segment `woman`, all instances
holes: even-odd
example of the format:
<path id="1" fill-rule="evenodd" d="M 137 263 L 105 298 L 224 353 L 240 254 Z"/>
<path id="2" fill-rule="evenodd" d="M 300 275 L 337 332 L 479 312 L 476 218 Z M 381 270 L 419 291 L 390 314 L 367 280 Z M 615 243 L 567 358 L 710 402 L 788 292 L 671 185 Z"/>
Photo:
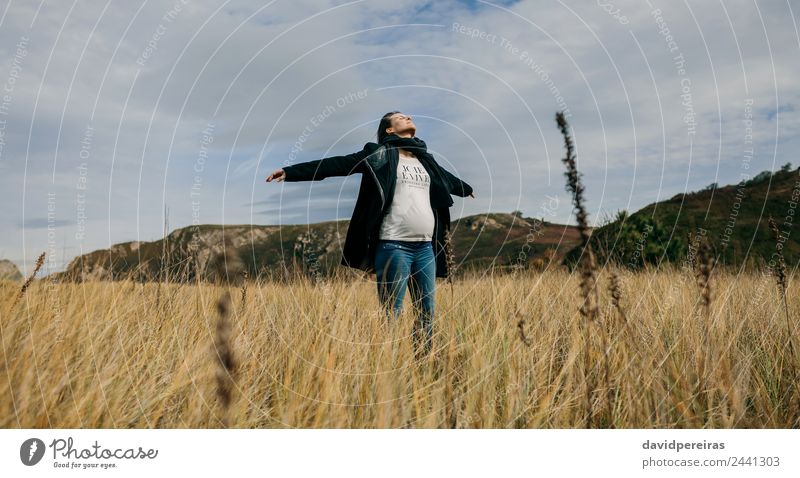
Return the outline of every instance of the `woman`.
<path id="1" fill-rule="evenodd" d="M 410 290 L 414 305 L 420 316 L 414 331 L 415 349 L 424 330 L 424 352 L 429 352 L 432 346 L 435 293 L 435 277 L 448 277 L 444 235 L 450 224 L 449 209 L 453 202 L 451 195 L 474 197 L 472 187 L 441 167 L 427 151 L 426 143 L 415 136 L 416 128 L 411 117 L 398 111 L 391 111 L 381 118 L 377 133 L 378 143 L 366 143 L 362 151 L 297 164 L 274 171 L 265 181 L 297 181 L 320 180 L 330 177 L 362 173 L 361 185 L 343 249 L 341 264 L 370 272 L 375 272 L 379 299 L 390 320 L 400 315 L 406 287 Z"/>

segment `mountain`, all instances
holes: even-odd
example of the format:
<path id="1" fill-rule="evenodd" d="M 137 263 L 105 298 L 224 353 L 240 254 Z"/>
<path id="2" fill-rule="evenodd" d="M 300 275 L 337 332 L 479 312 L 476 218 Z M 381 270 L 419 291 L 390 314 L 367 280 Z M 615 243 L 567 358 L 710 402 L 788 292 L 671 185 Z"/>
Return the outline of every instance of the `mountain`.
<path id="1" fill-rule="evenodd" d="M 15 264 L 8 260 L 4 259 L 0 261 L 0 280 L 18 281 L 22 279 L 22 276 L 19 270 Z"/>
<path id="2" fill-rule="evenodd" d="M 323 276 L 345 269 L 356 271 L 339 265 L 349 220 L 302 225 L 275 226 L 263 225 L 208 225 L 190 226 L 173 231 L 166 238 L 148 242 L 127 242 L 76 257 L 62 273 L 55 273 L 54 280 L 69 281 L 134 279 L 140 281 L 158 280 L 166 275 L 169 280 L 185 281 L 200 280 L 237 282 L 246 273 L 251 277 L 278 279 L 294 273 Z M 484 270 L 490 266 L 502 271 L 516 266 L 542 268 L 553 262 L 558 263 L 569 250 L 580 242 L 576 227 L 551 223 L 539 219 L 522 217 L 516 210 L 513 214 L 491 213 L 464 217 L 451 223 L 456 264 L 460 270 Z"/>
<path id="3" fill-rule="evenodd" d="M 601 261 L 613 259 L 632 266 L 682 261 L 690 251 L 687 234 L 703 233 L 722 264 L 751 267 L 769 261 L 777 248 L 766 221 L 770 215 L 776 219 L 782 239 L 782 251 L 788 265 L 800 261 L 800 250 L 795 223 L 800 201 L 800 169 L 792 170 L 786 167 L 776 172 L 765 171 L 746 181 L 722 187 L 713 184 L 703 190 L 682 194 L 648 205 L 632 214 L 621 211 L 614 220 L 592 231 L 591 244 Z M 339 265 L 349 220 L 302 225 L 208 225 L 190 226 L 172 231 L 166 238 L 148 242 L 127 242 L 76 257 L 63 272 L 54 274 L 56 280 L 71 281 L 132 279 L 142 281 L 163 279 L 186 281 L 199 280 L 236 282 L 244 276 L 277 279 L 300 273 L 315 276 L 326 276 L 343 270 L 357 272 Z M 540 218 L 523 217 L 521 212 L 491 213 L 468 216 L 451 222 L 455 260 L 459 271 L 504 271 L 519 267 L 539 269 L 564 262 L 572 266 L 580 255 L 578 231 L 575 227 L 547 222 Z"/>
<path id="4" fill-rule="evenodd" d="M 788 265 L 800 261 L 800 244 L 797 225 L 800 201 L 800 168 L 792 171 L 788 164 L 776 172 L 765 171 L 748 180 L 722 187 L 713 184 L 699 191 L 677 195 L 667 200 L 648 205 L 632 214 L 621 211 L 614 220 L 594 230 L 590 242 L 601 261 L 609 258 L 628 265 L 640 266 L 645 262 L 655 264 L 662 261 L 679 262 L 685 259 L 690 253 L 688 234 L 706 236 L 719 263 L 727 266 L 752 268 L 771 261 L 776 250 L 776 242 L 768 226 L 768 217 L 773 217 L 780 231 L 783 255 Z M 568 265 L 574 264 L 581 251 L 577 248 L 568 253 L 565 259 Z"/>

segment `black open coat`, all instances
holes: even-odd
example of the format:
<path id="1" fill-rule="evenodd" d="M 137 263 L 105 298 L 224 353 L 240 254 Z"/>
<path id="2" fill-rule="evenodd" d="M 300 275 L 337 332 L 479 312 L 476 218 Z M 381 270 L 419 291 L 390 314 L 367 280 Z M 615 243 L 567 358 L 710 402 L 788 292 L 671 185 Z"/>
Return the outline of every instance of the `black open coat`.
<path id="1" fill-rule="evenodd" d="M 291 182 L 315 180 L 321 180 L 333 176 L 346 176 L 357 173 L 362 174 L 359 193 L 346 236 L 341 264 L 369 272 L 375 272 L 375 254 L 378 238 L 379 229 L 393 199 L 399 155 L 397 148 L 387 145 L 368 142 L 361 151 L 347 155 L 330 157 L 284 167 L 285 181 Z M 450 194 L 465 197 L 473 193 L 473 188 L 442 167 L 438 163 L 420 160 L 431 177 L 431 197 L 437 188 L 446 190 Z M 450 224 L 449 207 L 432 207 L 435 219 L 435 226 L 432 240 L 436 264 L 436 277 L 446 278 L 448 274 L 444 237 L 445 229 L 449 230 Z M 432 174 L 429 168 L 439 168 L 442 174 Z M 443 176 L 447 179 L 448 184 L 444 184 L 438 179 Z"/>

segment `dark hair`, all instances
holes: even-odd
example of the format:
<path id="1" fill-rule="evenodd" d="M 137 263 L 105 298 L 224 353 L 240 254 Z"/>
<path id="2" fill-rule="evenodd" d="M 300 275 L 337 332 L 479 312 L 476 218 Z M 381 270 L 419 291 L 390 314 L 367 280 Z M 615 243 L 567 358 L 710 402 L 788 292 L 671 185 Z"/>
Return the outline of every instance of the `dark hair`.
<path id="1" fill-rule="evenodd" d="M 377 134 L 377 139 L 379 144 L 381 144 L 386 136 L 388 136 L 386 129 L 390 127 L 391 125 L 390 117 L 395 114 L 402 113 L 399 111 L 392 111 L 387 113 L 381 118 L 378 129 Z"/>

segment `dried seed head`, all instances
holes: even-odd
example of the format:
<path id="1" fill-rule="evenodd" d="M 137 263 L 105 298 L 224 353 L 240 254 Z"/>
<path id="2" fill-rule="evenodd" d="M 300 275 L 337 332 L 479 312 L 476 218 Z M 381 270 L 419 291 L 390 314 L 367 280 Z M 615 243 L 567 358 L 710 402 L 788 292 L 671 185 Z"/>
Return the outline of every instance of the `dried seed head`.
<path id="1" fill-rule="evenodd" d="M 786 275 L 786 267 L 780 240 L 780 232 L 776 222 L 771 216 L 769 216 L 768 225 L 776 242 L 777 256 L 777 261 L 773 272 L 776 278 L 777 283 L 781 290 L 784 292 L 787 286 Z"/>
<path id="2" fill-rule="evenodd" d="M 612 304 L 618 312 L 623 320 L 623 322 L 627 322 L 627 318 L 624 310 L 621 305 L 622 291 L 621 282 L 619 277 L 616 272 L 611 272 L 611 278 L 609 286 L 609 291 L 611 295 L 612 299 Z"/>
<path id="3" fill-rule="evenodd" d="M 16 305 L 19 300 L 23 297 L 27 289 L 33 280 L 35 276 L 42 266 L 43 265 L 46 253 L 44 252 L 37 258 L 34 269 L 30 275 L 23 284 L 12 306 L 12 307 Z"/>
<path id="4" fill-rule="evenodd" d="M 526 346 L 530 346 L 533 340 L 526 335 L 524 326 L 525 322 L 525 318 L 521 316 L 520 312 L 518 309 L 515 316 L 520 317 L 517 323 L 518 330 L 520 339 Z"/>
<path id="5" fill-rule="evenodd" d="M 566 155 L 562 160 L 566 167 L 567 190 L 572 193 L 577 225 L 580 234 L 583 253 L 580 265 L 580 288 L 584 301 L 580 309 L 581 314 L 590 321 L 594 320 L 598 314 L 598 302 L 596 286 L 596 272 L 597 266 L 594 254 L 590 245 L 590 231 L 587 221 L 588 215 L 585 209 L 583 196 L 584 188 L 580 180 L 580 175 L 577 169 L 573 143 L 569 134 L 568 126 L 563 112 L 556 112 L 556 121 L 564 139 Z"/>
<path id="6" fill-rule="evenodd" d="M 241 308 L 244 309 L 246 302 L 247 283 L 248 277 L 248 272 L 244 270 L 243 276 L 241 292 Z"/>
<path id="7" fill-rule="evenodd" d="M 452 284 L 452 277 L 455 272 L 456 268 L 455 259 L 454 246 L 452 238 L 452 233 L 449 228 L 450 227 L 445 227 L 444 238 L 445 256 L 447 264 L 448 274 L 447 281 Z"/>
<path id="8" fill-rule="evenodd" d="M 229 426 L 229 412 L 234 384 L 237 365 L 234 357 L 231 339 L 231 327 L 229 319 L 230 305 L 230 294 L 226 291 L 217 303 L 218 318 L 215 331 L 214 354 L 216 365 L 216 393 L 223 410 L 223 417 L 222 422 L 224 427 Z"/>
<path id="9" fill-rule="evenodd" d="M 699 241 L 697 249 L 696 271 L 695 275 L 701 295 L 701 304 L 707 308 L 711 303 L 710 278 L 713 267 L 713 260 L 710 246 L 705 238 Z"/>

